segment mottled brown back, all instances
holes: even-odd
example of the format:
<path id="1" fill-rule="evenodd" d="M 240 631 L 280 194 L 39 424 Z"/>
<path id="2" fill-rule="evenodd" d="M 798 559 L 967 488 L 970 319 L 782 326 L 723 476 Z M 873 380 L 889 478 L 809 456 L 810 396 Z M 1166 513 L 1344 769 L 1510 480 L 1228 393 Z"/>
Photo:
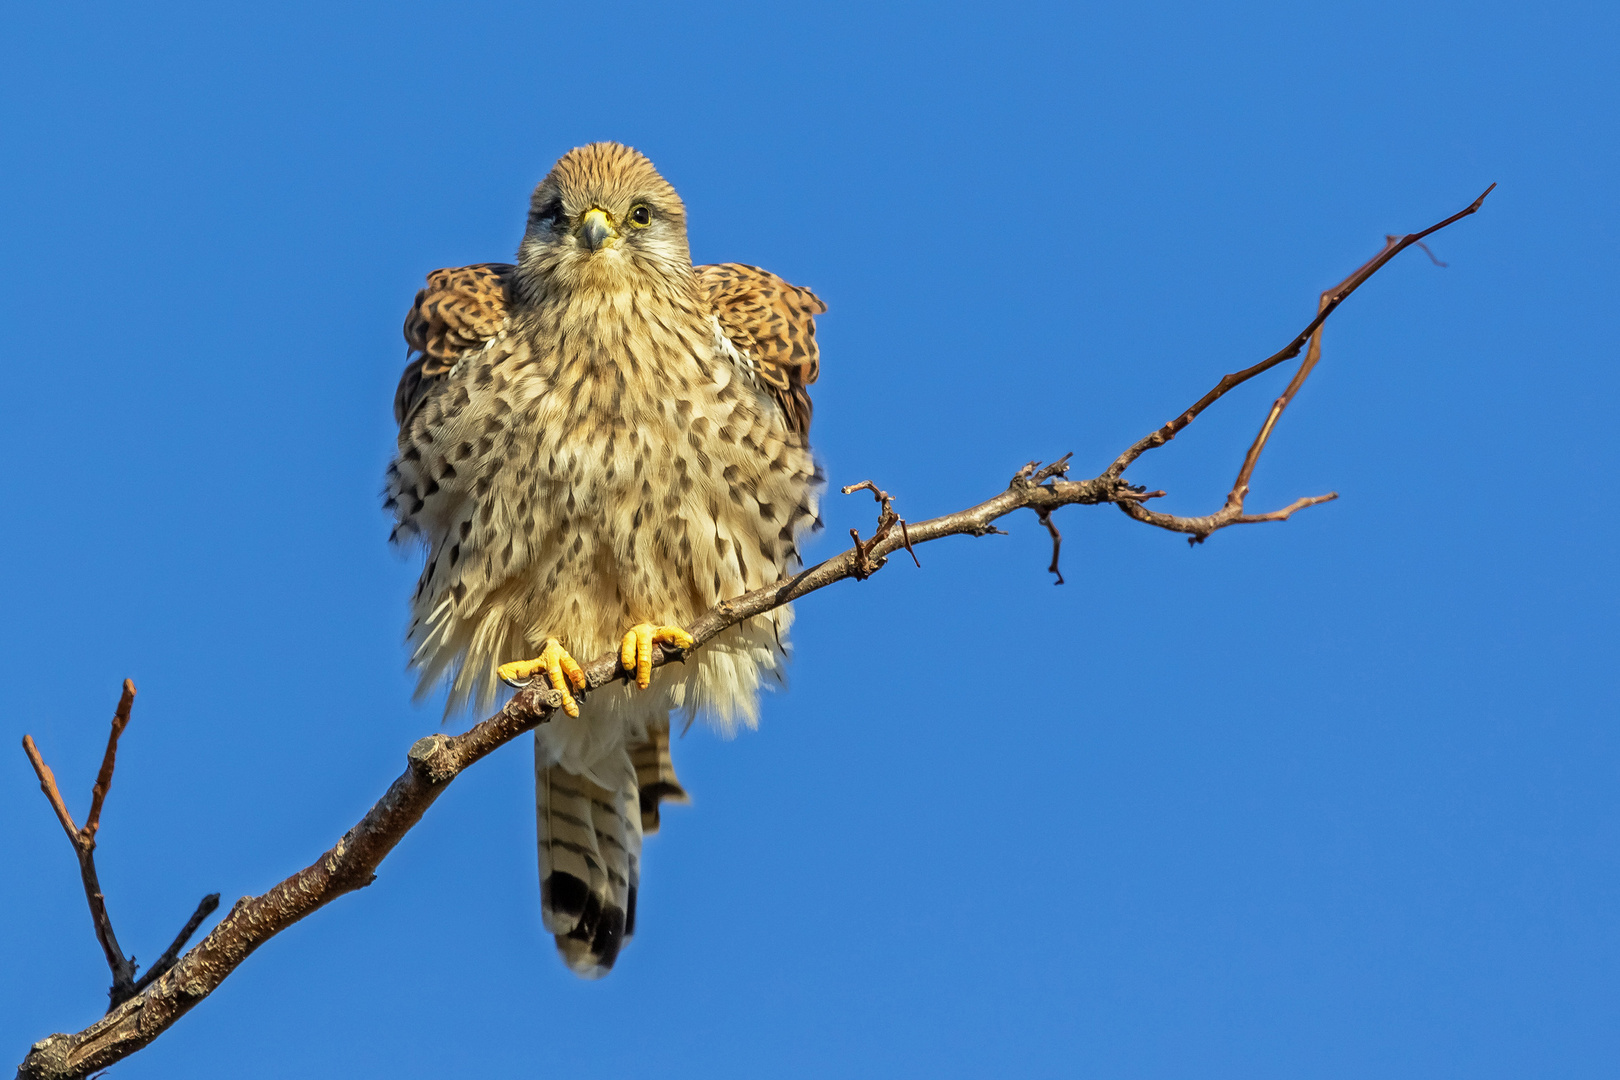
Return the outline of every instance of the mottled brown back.
<path id="1" fill-rule="evenodd" d="M 395 396 L 395 417 L 401 426 L 434 377 L 447 373 L 466 350 L 477 348 L 499 331 L 507 316 L 507 287 L 513 266 L 502 262 L 434 270 L 417 294 L 404 323 L 403 332 L 410 354 L 421 354 L 405 368 Z"/>
<path id="2" fill-rule="evenodd" d="M 754 362 L 755 373 L 777 399 L 795 433 L 808 435 L 812 409 L 807 387 L 819 377 L 819 354 L 815 339 L 814 316 L 826 312 L 826 304 L 809 289 L 793 285 L 761 268 L 733 262 L 694 267 L 728 339 Z"/>

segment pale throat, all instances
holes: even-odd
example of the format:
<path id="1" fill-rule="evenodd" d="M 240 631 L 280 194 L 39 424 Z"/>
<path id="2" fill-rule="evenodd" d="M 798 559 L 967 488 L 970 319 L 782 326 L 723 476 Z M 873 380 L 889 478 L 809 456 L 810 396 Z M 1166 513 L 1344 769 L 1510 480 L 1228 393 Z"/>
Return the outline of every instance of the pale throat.
<path id="1" fill-rule="evenodd" d="M 713 356 L 714 329 L 705 304 L 698 299 L 696 278 L 690 273 L 665 276 L 642 268 L 639 272 L 603 274 L 595 282 L 568 287 L 555 275 L 524 310 L 514 311 L 515 322 L 531 341 L 551 343 L 543 368 L 555 385 L 574 388 L 573 401 L 579 406 L 606 407 L 637 414 L 644 410 L 630 402 L 648 395 L 688 394 L 694 383 L 707 383 Z"/>

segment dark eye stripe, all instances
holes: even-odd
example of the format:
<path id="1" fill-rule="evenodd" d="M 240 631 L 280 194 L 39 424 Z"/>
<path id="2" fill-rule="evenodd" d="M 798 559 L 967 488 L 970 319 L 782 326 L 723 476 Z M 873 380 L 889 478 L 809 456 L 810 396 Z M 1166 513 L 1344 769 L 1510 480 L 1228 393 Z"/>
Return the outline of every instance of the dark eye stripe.
<path id="1" fill-rule="evenodd" d="M 562 216 L 563 211 L 560 199 L 555 199 L 533 212 L 530 219 L 532 224 L 544 227 L 552 227 Z"/>

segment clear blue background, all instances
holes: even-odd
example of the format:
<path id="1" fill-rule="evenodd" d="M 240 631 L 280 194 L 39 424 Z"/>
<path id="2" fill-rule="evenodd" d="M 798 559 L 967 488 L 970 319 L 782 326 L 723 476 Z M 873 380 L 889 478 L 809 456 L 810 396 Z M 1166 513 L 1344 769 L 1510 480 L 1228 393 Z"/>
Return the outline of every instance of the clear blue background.
<path id="1" fill-rule="evenodd" d="M 512 255 L 530 188 L 568 147 L 610 137 L 646 150 L 688 201 L 695 258 L 764 264 L 827 298 L 814 440 L 834 486 L 873 477 L 916 519 L 988 498 L 1023 461 L 1070 452 L 1088 475 L 1230 371 L 1278 348 L 1385 235 L 1427 226 L 1500 182 L 1484 211 L 1432 240 L 1446 270 L 1409 251 L 1331 322 L 1323 364 L 1284 421 L 1255 479 L 1254 509 L 1333 489 L 1343 498 L 1284 524 L 1229 530 L 1198 549 L 1104 507 L 1064 511 L 1066 587 L 1051 585 L 1046 535 L 1027 513 L 1002 538 L 948 540 L 800 605 L 792 690 L 766 699 L 762 729 L 728 742 L 696 729 L 675 750 L 695 805 L 673 809 L 647 851 L 639 933 L 608 980 L 585 985 L 564 971 L 538 921 L 528 740 L 504 749 L 459 780 L 381 868 L 379 880 L 274 939 L 117 1077 L 422 1076 L 1610 1077 L 1620 1054 L 1620 762 L 1615 683 L 1617 156 L 1620 19 L 1613 4 L 1415 3 L 689 9 L 652 5 L 287 5 L 247 14 L 217 4 L 12 6 L 0 84 L 0 266 L 9 332 L 0 425 L 0 496 L 7 556 L 0 646 L 0 1060 L 100 1015 L 107 981 L 67 847 L 16 743 L 32 731 L 81 817 L 121 678 L 141 688 L 101 836 L 100 871 L 125 949 L 152 960 L 203 893 L 255 894 L 314 859 L 378 798 L 439 709 L 411 706 L 401 638 L 416 561 L 389 551 L 380 503 L 404 308 L 427 270 Z M 1131 473 L 1183 514 L 1213 511 L 1285 370 L 1245 388 Z M 870 498 L 830 495 L 818 558 L 872 519 Z"/>

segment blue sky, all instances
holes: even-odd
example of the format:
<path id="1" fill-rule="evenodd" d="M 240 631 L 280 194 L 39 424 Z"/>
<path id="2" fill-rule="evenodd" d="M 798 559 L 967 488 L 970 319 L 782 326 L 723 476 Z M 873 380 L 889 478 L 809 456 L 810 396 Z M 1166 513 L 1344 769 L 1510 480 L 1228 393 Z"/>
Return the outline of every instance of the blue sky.
<path id="1" fill-rule="evenodd" d="M 1334 489 L 1342 499 L 1283 524 L 1226 531 L 1198 549 L 1104 507 L 1064 511 L 1066 586 L 1051 585 L 1046 534 L 1027 513 L 1003 537 L 951 540 L 800 604 L 792 691 L 767 698 L 761 730 L 727 742 L 697 728 L 674 749 L 693 799 L 648 843 L 638 934 L 606 981 L 585 985 L 564 971 L 539 923 L 527 739 L 461 777 L 383 866 L 378 881 L 273 940 L 118 1078 L 328 1075 L 1355 1077 L 1609 1076 L 1620 1049 L 1620 772 L 1615 651 L 1617 175 L 1619 17 L 1611 4 L 1386 4 L 737 7 L 479 5 L 16 8 L 0 83 L 0 271 L 13 329 L 0 429 L 10 566 L 0 638 L 1 1045 L 18 1061 L 31 1040 L 93 1021 L 108 982 L 66 846 L 15 744 L 31 731 L 82 814 L 120 679 L 141 688 L 100 839 L 100 872 L 125 949 L 152 960 L 203 893 L 256 894 L 317 856 L 382 792 L 439 709 L 411 706 L 401 638 L 415 562 L 388 549 L 380 497 L 405 306 L 427 270 L 512 255 L 530 188 L 568 147 L 610 137 L 643 148 L 687 199 L 695 258 L 761 263 L 826 298 L 814 441 L 834 486 L 873 477 L 916 519 L 987 498 L 1025 461 L 1069 452 L 1090 473 L 1230 371 L 1276 349 L 1386 234 L 1422 228 L 1499 182 L 1483 213 L 1432 239 L 1444 269 L 1409 251 L 1334 316 L 1322 365 L 1283 422 L 1254 480 L 1255 509 Z M 1184 514 L 1214 510 L 1285 370 L 1244 388 L 1131 472 Z M 817 558 L 871 518 L 870 498 L 831 495 Z"/>

